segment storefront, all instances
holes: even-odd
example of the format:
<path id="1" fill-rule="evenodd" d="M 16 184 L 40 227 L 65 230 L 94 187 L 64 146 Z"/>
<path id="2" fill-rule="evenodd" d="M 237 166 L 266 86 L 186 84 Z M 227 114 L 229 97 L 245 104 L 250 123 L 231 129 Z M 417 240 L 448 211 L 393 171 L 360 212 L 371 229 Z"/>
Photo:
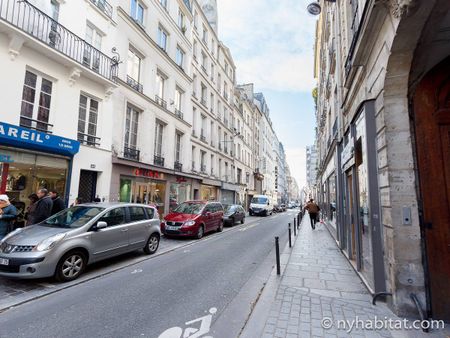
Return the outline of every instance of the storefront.
<path id="1" fill-rule="evenodd" d="M 370 140 L 375 140 L 375 122 L 373 102 L 369 101 L 364 104 L 359 113 L 351 125 L 349 131 L 344 138 L 344 146 L 341 155 L 341 163 L 343 175 L 343 186 L 344 194 L 343 198 L 344 216 L 344 232 L 345 240 L 342 247 L 359 272 L 366 283 L 373 290 L 384 290 L 384 270 L 381 227 L 377 172 L 376 143 Z"/>
<path id="2" fill-rule="evenodd" d="M 200 199 L 206 201 L 218 201 L 219 193 L 219 187 L 221 186 L 221 182 L 216 180 L 207 179 L 203 179 L 201 184 L 200 187 Z"/>
<path id="3" fill-rule="evenodd" d="M 192 199 L 192 184 L 188 182 L 188 179 L 184 177 L 177 177 L 175 182 L 170 183 L 169 202 L 169 207 L 171 211 L 180 204 L 188 200 Z"/>
<path id="4" fill-rule="evenodd" d="M 240 186 L 238 185 L 231 184 L 227 183 L 222 183 L 221 192 L 221 196 L 220 200 L 222 204 L 235 204 L 240 202 L 236 200 L 236 196 L 240 190 Z"/>
<path id="5" fill-rule="evenodd" d="M 329 161 L 327 166 L 322 176 L 321 199 L 322 216 L 325 221 L 333 228 L 336 235 L 336 184 L 336 175 L 335 171 L 336 163 L 336 156 L 333 154 Z"/>
<path id="6" fill-rule="evenodd" d="M 28 195 L 36 193 L 39 188 L 44 188 L 50 190 L 56 190 L 67 202 L 69 194 L 69 185 L 71 174 L 72 158 L 79 150 L 80 142 L 58 136 L 0 122 L 0 193 L 7 193 L 12 203 L 17 206 L 23 218 L 23 212 L 29 204 Z M 20 217 L 18 223 L 23 222 Z"/>

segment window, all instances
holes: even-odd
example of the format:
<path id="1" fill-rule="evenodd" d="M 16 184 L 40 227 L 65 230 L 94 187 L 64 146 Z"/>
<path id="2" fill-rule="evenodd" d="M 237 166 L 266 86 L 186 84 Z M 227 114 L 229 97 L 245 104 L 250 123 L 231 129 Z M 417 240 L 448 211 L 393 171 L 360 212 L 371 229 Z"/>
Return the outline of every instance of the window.
<path id="1" fill-rule="evenodd" d="M 26 71 L 23 89 L 21 111 L 20 125 L 26 127 L 42 131 L 47 132 L 50 125 L 48 122 L 49 118 L 51 101 L 52 87 L 52 82 L 40 76 L 29 71 Z"/>
<path id="2" fill-rule="evenodd" d="M 207 93 L 207 88 L 202 82 L 201 87 L 201 95 L 202 103 L 206 105 Z"/>
<path id="3" fill-rule="evenodd" d="M 185 16 L 181 10 L 182 9 L 179 9 L 178 14 L 178 26 L 185 34 L 186 29 L 185 24 Z"/>
<path id="4" fill-rule="evenodd" d="M 211 61 L 211 80 L 214 81 L 215 77 L 215 70 L 214 65 Z"/>
<path id="5" fill-rule="evenodd" d="M 204 25 L 203 27 L 203 34 L 202 38 L 203 42 L 207 45 L 208 33 L 207 29 Z"/>
<path id="6" fill-rule="evenodd" d="M 168 34 L 165 29 L 161 26 L 159 26 L 158 29 L 158 43 L 159 47 L 165 51 L 167 51 L 168 35 Z"/>
<path id="7" fill-rule="evenodd" d="M 194 41 L 193 46 L 193 56 L 194 60 L 197 60 L 197 43 L 198 42 Z"/>
<path id="8" fill-rule="evenodd" d="M 206 54 L 202 51 L 201 55 L 202 57 L 201 62 L 203 71 L 206 72 L 207 70 L 207 58 Z"/>
<path id="9" fill-rule="evenodd" d="M 98 222 L 106 222 L 108 226 L 108 227 L 115 226 L 123 224 L 125 224 L 125 212 L 124 208 L 120 207 L 109 211 L 98 220 Z"/>
<path id="10" fill-rule="evenodd" d="M 98 71 L 100 67 L 100 55 L 99 51 L 101 50 L 102 34 L 94 27 L 88 24 L 86 28 L 86 41 L 98 50 L 96 50 L 89 48 L 85 48 L 83 58 L 83 64 L 91 68 L 96 71 Z"/>
<path id="11" fill-rule="evenodd" d="M 141 59 L 138 55 L 133 49 L 129 49 L 128 51 L 127 66 L 127 73 L 128 77 L 137 82 L 139 82 L 140 78 Z"/>
<path id="12" fill-rule="evenodd" d="M 94 146 L 98 144 L 96 134 L 97 129 L 98 111 L 99 103 L 95 100 L 82 94 L 80 95 L 79 106 L 78 133 L 78 141 L 91 146 Z"/>
<path id="13" fill-rule="evenodd" d="M 194 26 L 197 30 L 198 24 L 198 15 L 197 11 L 194 11 Z"/>
<path id="14" fill-rule="evenodd" d="M 175 91 L 175 99 L 174 101 L 176 111 L 177 109 L 180 113 L 182 110 L 182 102 L 183 94 L 182 90 L 177 87 Z"/>
<path id="15" fill-rule="evenodd" d="M 127 108 L 126 118 L 125 125 L 125 148 L 130 149 L 137 149 L 137 141 L 138 125 L 139 113 L 140 113 L 137 109 L 130 105 L 128 105 Z"/>
<path id="16" fill-rule="evenodd" d="M 157 95 L 160 99 L 164 99 L 164 95 L 165 83 L 166 78 L 159 72 L 158 71 L 156 78 L 156 85 Z"/>
<path id="17" fill-rule="evenodd" d="M 213 114 L 214 108 L 214 95 L 212 92 L 210 95 L 210 110 Z"/>
<path id="18" fill-rule="evenodd" d="M 60 20 L 59 19 L 59 12 L 60 8 L 59 3 L 57 0 L 51 0 L 51 17 L 56 21 Z"/>
<path id="19" fill-rule="evenodd" d="M 155 156 L 157 156 L 161 157 L 162 155 L 162 143 L 164 127 L 164 124 L 159 121 L 156 121 L 155 130 Z"/>
<path id="20" fill-rule="evenodd" d="M 138 24 L 143 25 L 144 15 L 144 7 L 142 3 L 138 0 L 131 0 L 131 12 L 130 14 L 131 16 Z"/>
<path id="21" fill-rule="evenodd" d="M 156 215 L 155 210 L 156 209 L 151 208 L 147 208 L 149 207 L 145 208 L 148 218 L 149 219 L 158 218 L 159 220 L 159 216 L 155 217 L 155 213 Z"/>
<path id="22" fill-rule="evenodd" d="M 165 8 L 167 10 L 168 1 L 166 0 L 159 0 L 159 1 L 163 8 Z"/>
<path id="23" fill-rule="evenodd" d="M 182 135 L 180 132 L 176 132 L 175 135 L 175 161 L 177 162 L 181 162 L 181 145 Z"/>
<path id="24" fill-rule="evenodd" d="M 193 78 L 193 96 L 196 97 L 197 97 L 197 77 L 194 73 Z"/>
<path id="25" fill-rule="evenodd" d="M 145 213 L 144 208 L 140 207 L 129 207 L 128 209 L 129 211 L 130 221 L 133 222 L 145 220 L 147 219 L 147 215 Z"/>
<path id="26" fill-rule="evenodd" d="M 183 68 L 184 60 L 185 53 L 184 52 L 179 46 L 177 46 L 176 55 L 176 62 L 179 67 Z"/>
<path id="27" fill-rule="evenodd" d="M 206 165 L 205 160 L 206 152 L 202 150 L 201 153 L 201 171 L 204 172 L 206 171 Z"/>

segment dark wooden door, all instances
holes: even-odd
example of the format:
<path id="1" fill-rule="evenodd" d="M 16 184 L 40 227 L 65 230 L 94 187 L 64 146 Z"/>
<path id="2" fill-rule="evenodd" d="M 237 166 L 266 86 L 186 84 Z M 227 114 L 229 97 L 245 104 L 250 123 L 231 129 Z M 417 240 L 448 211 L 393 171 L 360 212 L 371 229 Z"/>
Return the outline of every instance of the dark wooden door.
<path id="1" fill-rule="evenodd" d="M 434 318 L 450 320 L 450 57 L 429 72 L 420 83 L 414 96 L 414 104 L 416 139 L 420 184 L 420 191 L 423 208 L 423 225 L 425 229 L 425 235 L 429 275 L 432 314 Z"/>

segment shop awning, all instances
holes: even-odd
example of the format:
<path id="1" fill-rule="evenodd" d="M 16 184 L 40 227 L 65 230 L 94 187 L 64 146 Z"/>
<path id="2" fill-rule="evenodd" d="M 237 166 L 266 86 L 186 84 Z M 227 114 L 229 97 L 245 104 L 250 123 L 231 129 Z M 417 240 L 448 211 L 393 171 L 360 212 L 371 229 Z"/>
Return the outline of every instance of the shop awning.
<path id="1" fill-rule="evenodd" d="M 68 156 L 74 156 L 79 150 L 80 142 L 71 139 L 34 130 L 9 124 L 4 122 L 0 122 L 0 144 L 25 149 L 30 149 L 38 151 L 63 155 Z"/>

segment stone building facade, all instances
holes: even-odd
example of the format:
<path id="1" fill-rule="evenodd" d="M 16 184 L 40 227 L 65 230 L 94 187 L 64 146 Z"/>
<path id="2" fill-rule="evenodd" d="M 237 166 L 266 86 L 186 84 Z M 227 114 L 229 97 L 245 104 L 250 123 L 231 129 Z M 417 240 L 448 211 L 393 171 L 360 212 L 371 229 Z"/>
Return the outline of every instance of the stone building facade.
<path id="1" fill-rule="evenodd" d="M 334 2 L 320 1 L 322 11 L 318 22 L 316 45 L 316 72 L 318 79 L 317 133 L 318 156 L 318 177 L 317 182 L 324 218 L 338 220 L 332 229 L 340 246 L 359 273 L 362 279 L 373 293 L 388 292 L 393 294 L 386 299 L 398 315 L 419 315 L 410 294 L 416 295 L 422 308 L 430 317 L 450 320 L 450 288 L 447 281 L 450 277 L 450 241 L 450 189 L 450 133 L 450 82 L 450 5 L 449 1 L 391 0 L 351 0 Z"/>

